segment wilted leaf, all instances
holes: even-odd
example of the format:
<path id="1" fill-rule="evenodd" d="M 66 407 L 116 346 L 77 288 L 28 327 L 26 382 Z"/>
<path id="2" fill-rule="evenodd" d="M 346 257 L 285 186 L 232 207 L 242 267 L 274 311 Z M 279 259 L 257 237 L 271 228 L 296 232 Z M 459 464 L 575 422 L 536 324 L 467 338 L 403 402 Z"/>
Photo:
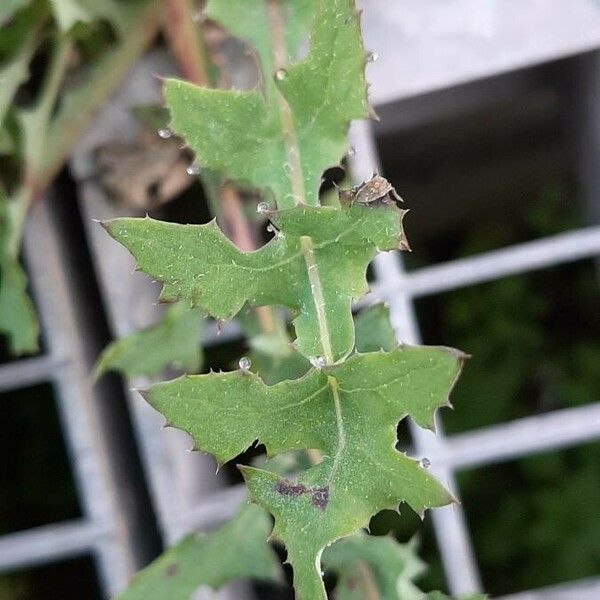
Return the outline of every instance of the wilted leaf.
<path id="1" fill-rule="evenodd" d="M 105 349 L 97 362 L 95 373 L 97 377 L 110 370 L 119 371 L 129 378 L 140 376 L 152 376 L 157 375 L 170 365 L 189 373 L 196 373 L 201 369 L 202 355 L 200 343 L 200 335 L 205 318 L 200 310 L 187 307 L 184 303 L 176 303 L 168 308 L 160 322 L 143 330 L 137 331 L 114 342 Z"/>
<path id="2" fill-rule="evenodd" d="M 190 534 L 139 573 L 124 592 L 118 596 L 118 600 L 189 600 L 196 589 L 204 585 L 216 589 L 238 578 L 248 578 L 278 581 L 282 577 L 278 560 L 266 541 L 271 525 L 268 515 L 256 505 L 245 505 L 232 520 L 219 529 L 208 534 Z"/>
<path id="3" fill-rule="evenodd" d="M 365 526 L 372 515 L 385 508 L 395 508 L 404 500 L 418 512 L 448 503 L 451 497 L 435 479 L 416 462 L 395 450 L 397 422 L 409 414 L 420 426 L 431 426 L 435 410 L 446 403 L 448 394 L 459 372 L 464 355 L 446 348 L 404 346 L 389 353 L 356 354 L 342 364 L 311 370 L 302 378 L 268 387 L 254 374 L 241 371 L 186 377 L 153 386 L 145 395 L 148 401 L 167 418 L 167 422 L 190 433 L 197 447 L 214 455 L 220 463 L 228 462 L 258 440 L 266 445 L 268 456 L 295 449 L 316 449 L 322 453 L 323 461 L 305 472 L 298 481 L 292 482 L 267 471 L 246 467 L 241 467 L 253 498 L 275 516 L 274 535 L 285 543 L 294 571 L 295 587 L 299 598 L 306 600 L 324 598 L 318 562 L 323 548 L 335 540 Z"/>
<path id="4" fill-rule="evenodd" d="M 339 578 L 335 591 L 335 600 L 362 600 L 375 597 L 379 600 L 424 600 L 424 594 L 412 582 L 425 571 L 425 564 L 418 558 L 414 543 L 400 544 L 392 536 L 373 536 L 361 532 L 337 542 L 323 552 L 323 564 L 326 570 L 336 573 Z M 376 597 L 371 591 L 377 592 Z"/>
<path id="5" fill-rule="evenodd" d="M 338 163 L 347 148 L 346 133 L 351 120 L 364 118 L 369 114 L 364 74 L 365 56 L 362 45 L 358 15 L 352 0 L 305 0 L 299 3 L 289 0 L 271 4 L 263 0 L 211 0 L 207 14 L 218 20 L 227 28 L 251 42 L 262 62 L 264 90 L 245 92 L 204 89 L 185 82 L 170 79 L 165 86 L 165 97 L 172 114 L 171 127 L 186 140 L 203 166 L 214 171 L 221 171 L 228 177 L 248 186 L 271 190 L 280 209 L 302 202 L 317 206 L 321 176 L 325 169 Z M 314 5 L 318 6 L 313 23 L 309 53 L 306 59 L 283 69 L 274 65 L 273 55 L 289 59 L 303 36 L 303 28 Z M 276 21 L 290 11 L 286 26 L 282 32 Z M 283 14 L 272 16 L 279 7 Z"/>
<path id="6" fill-rule="evenodd" d="M 294 321 L 297 348 L 306 357 L 325 356 L 329 362 L 341 360 L 351 352 L 354 346 L 354 329 L 351 312 L 351 302 L 366 292 L 365 271 L 377 251 L 403 247 L 402 212 L 389 203 L 375 208 L 356 205 L 346 208 L 300 206 L 271 214 L 271 220 L 281 233 L 258 251 L 248 253 L 238 250 L 223 234 L 214 221 L 206 225 L 178 225 L 146 219 L 119 219 L 107 222 L 105 226 L 110 234 L 129 249 L 136 259 L 139 268 L 164 283 L 161 298 L 168 301 L 182 300 L 201 307 L 209 314 L 219 319 L 229 319 L 239 312 L 246 302 L 256 305 L 285 305 L 299 314 Z"/>

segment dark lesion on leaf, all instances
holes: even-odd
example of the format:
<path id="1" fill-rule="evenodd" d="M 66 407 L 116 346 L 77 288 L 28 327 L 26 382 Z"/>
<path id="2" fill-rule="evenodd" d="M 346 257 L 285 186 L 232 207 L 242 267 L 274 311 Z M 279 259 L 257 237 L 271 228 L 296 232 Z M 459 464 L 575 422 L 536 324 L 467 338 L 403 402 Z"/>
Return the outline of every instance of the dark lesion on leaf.
<path id="1" fill-rule="evenodd" d="M 312 495 L 311 500 L 313 505 L 321 509 L 325 509 L 329 501 L 329 486 L 323 486 L 325 487 L 315 488 L 312 491 Z"/>
<path id="2" fill-rule="evenodd" d="M 166 566 L 165 573 L 168 577 L 172 577 L 176 576 L 179 572 L 179 567 L 176 563 L 172 563 Z"/>
<path id="3" fill-rule="evenodd" d="M 329 500 L 329 486 L 311 488 L 300 483 L 295 483 L 285 479 L 280 479 L 275 486 L 275 490 L 278 494 L 295 498 L 304 495 L 310 495 L 312 504 L 319 509 L 324 509 L 327 507 Z"/>

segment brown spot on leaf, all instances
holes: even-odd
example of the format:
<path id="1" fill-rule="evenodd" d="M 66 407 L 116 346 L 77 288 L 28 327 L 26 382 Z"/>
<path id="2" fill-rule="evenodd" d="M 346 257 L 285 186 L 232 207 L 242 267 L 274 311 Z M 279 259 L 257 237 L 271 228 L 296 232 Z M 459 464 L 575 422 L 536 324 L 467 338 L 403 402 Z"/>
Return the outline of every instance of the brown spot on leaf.
<path id="1" fill-rule="evenodd" d="M 175 563 L 171 563 L 166 567 L 165 572 L 168 577 L 172 577 L 177 575 L 179 572 L 179 568 L 177 564 Z"/>
<path id="2" fill-rule="evenodd" d="M 295 484 L 287 480 L 282 479 L 277 482 L 275 488 L 278 493 L 282 495 L 296 497 L 306 493 L 309 491 L 307 487 L 302 484 Z"/>
<path id="3" fill-rule="evenodd" d="M 321 509 L 325 509 L 329 501 L 329 486 L 318 488 L 312 489 L 312 502 L 314 506 Z"/>
<path id="4" fill-rule="evenodd" d="M 327 505 L 329 501 L 329 487 L 310 488 L 300 483 L 294 483 L 284 479 L 280 479 L 275 486 L 276 492 L 283 496 L 298 497 L 305 494 L 310 494 L 312 503 L 316 508 L 324 509 Z"/>

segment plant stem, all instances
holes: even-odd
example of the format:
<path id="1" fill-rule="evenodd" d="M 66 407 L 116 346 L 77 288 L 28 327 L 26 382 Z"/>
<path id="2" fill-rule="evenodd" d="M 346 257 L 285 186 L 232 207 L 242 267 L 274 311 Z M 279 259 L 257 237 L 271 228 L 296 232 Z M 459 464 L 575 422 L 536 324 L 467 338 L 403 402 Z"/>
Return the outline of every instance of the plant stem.
<path id="1" fill-rule="evenodd" d="M 172 53 L 178 64 L 183 76 L 199 86 L 210 86 L 205 48 L 192 19 L 193 5 L 190 0 L 166 0 L 164 30 Z M 203 184 L 209 189 L 209 196 L 218 196 L 219 202 L 213 206 L 220 214 L 224 222 L 224 228 L 233 242 L 242 250 L 250 252 L 257 248 L 249 223 L 244 214 L 242 203 L 237 189 L 228 183 L 220 185 L 217 177 L 203 176 Z M 265 333 L 274 333 L 278 327 L 278 319 L 272 307 L 265 306 L 254 308 L 261 330 Z"/>
<path id="2" fill-rule="evenodd" d="M 65 33 L 59 33 L 53 51 L 50 63 L 43 82 L 37 103 L 34 108 L 22 112 L 21 117 L 24 139 L 24 157 L 25 161 L 24 174 L 24 186 L 32 190 L 33 197 L 37 186 L 37 179 L 42 167 L 43 156 L 47 152 L 46 143 L 52 113 L 55 107 L 69 62 L 73 46 L 71 39 Z"/>
<path id="3" fill-rule="evenodd" d="M 67 65 L 71 44 L 66 38 L 61 38 L 53 57 L 38 105 L 31 111 L 22 113 L 24 124 L 25 162 L 23 180 L 13 195 L 10 203 L 11 225 L 10 251 L 16 255 L 20 246 L 25 217 L 29 206 L 38 199 L 63 166 L 83 130 L 88 126 L 98 108 L 104 104 L 138 57 L 154 37 L 158 29 L 160 10 L 157 0 L 146 0 L 127 8 L 128 18 L 123 27 L 127 32 L 115 49 L 108 52 L 90 71 L 87 79 L 74 90 L 63 95 L 60 111 L 52 118 L 52 114 Z"/>
<path id="4" fill-rule="evenodd" d="M 242 250 L 249 252 L 256 249 L 256 244 L 254 240 L 247 220 L 244 214 L 242 204 L 237 190 L 231 185 L 225 184 L 220 187 L 220 203 L 223 217 L 230 237 L 235 244 Z M 255 312 L 259 322 L 262 331 L 266 333 L 274 333 L 277 329 L 277 318 L 272 307 L 267 306 L 255 307 Z"/>
<path id="5" fill-rule="evenodd" d="M 88 126 L 97 110 L 105 103 L 139 56 L 156 35 L 160 22 L 160 3 L 155 0 L 147 0 L 143 2 L 136 2 L 135 6 L 127 7 L 128 17 L 123 27 L 127 32 L 114 50 L 107 52 L 98 63 L 91 68 L 85 82 L 81 84 L 74 90 L 64 95 L 60 111 L 50 124 L 45 153 L 45 159 L 40 172 L 36 174 L 36 187 L 41 191 L 51 182 L 61 168 L 83 130 Z"/>
<path id="6" fill-rule="evenodd" d="M 367 563 L 363 560 L 359 560 L 356 564 L 356 569 L 360 578 L 365 596 L 365 600 L 380 600 L 380 595 L 372 571 Z"/>
<path id="7" fill-rule="evenodd" d="M 164 0 L 164 30 L 167 41 L 172 53 L 178 64 L 184 78 L 198 85 L 205 86 L 210 84 L 209 79 L 206 55 L 206 51 L 199 34 L 198 29 L 192 18 L 194 7 L 192 0 Z"/>
<path id="8" fill-rule="evenodd" d="M 329 331 L 329 327 L 325 311 L 325 302 L 323 290 L 314 253 L 314 247 L 312 238 L 308 236 L 302 236 L 300 239 L 301 250 L 304 256 L 305 262 L 307 269 L 310 285 L 318 321 L 321 344 L 326 364 L 333 364 L 334 360 Z"/>
<path id="9" fill-rule="evenodd" d="M 291 108 L 282 94 L 276 91 L 281 129 L 282 129 L 287 159 L 287 170 L 290 180 L 294 206 L 305 202 L 305 189 L 299 147 Z M 284 20 L 279 0 L 267 0 L 267 11 L 275 76 L 279 73 L 285 73 L 284 69 L 288 61 L 285 38 Z M 287 199 L 279 199 L 283 203 Z"/>

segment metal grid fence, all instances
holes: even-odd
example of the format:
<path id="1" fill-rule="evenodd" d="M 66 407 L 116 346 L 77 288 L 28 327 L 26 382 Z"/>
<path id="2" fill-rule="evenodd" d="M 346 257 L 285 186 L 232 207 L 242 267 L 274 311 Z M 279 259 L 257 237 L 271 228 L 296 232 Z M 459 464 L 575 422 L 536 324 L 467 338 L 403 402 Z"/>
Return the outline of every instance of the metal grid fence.
<path id="1" fill-rule="evenodd" d="M 0 536 L 0 573 L 13 571 L 84 555 L 90 555 L 95 559 L 101 589 L 108 596 L 112 596 L 124 586 L 135 569 L 134 553 L 127 536 L 126 516 L 119 501 L 107 455 L 107 440 L 103 439 L 95 403 L 98 399 L 92 390 L 89 366 L 84 359 L 86 341 L 75 320 L 74 296 L 69 293 L 69 278 L 65 270 L 56 231 L 47 202 L 38 205 L 29 218 L 25 238 L 25 257 L 47 349 L 43 355 L 14 362 L 0 367 L 0 392 L 7 392 L 46 382 L 53 385 L 62 429 L 82 511 L 82 517 L 74 520 L 41 526 Z"/>
<path id="2" fill-rule="evenodd" d="M 84 513 L 82 518 L 72 522 L 54 524 L 0 537 L 0 573 L 90 552 L 96 559 L 104 592 L 108 597 L 123 587 L 132 571 L 132 558 L 123 528 L 123 517 L 116 500 L 97 423 L 85 365 L 77 358 L 85 344 L 69 316 L 70 302 L 49 215 L 43 207 L 34 214 L 26 236 L 26 257 L 48 347 L 48 354 L 0 366 L 0 392 L 48 381 L 55 385 L 59 409 Z M 600 255 L 600 227 L 591 227 L 407 273 L 395 253 L 377 257 L 373 290 L 361 304 L 383 299 L 389 304 L 398 341 L 417 344 L 420 336 L 412 302 L 415 298 Z M 600 439 L 600 403 L 591 403 L 583 407 L 560 410 L 446 438 L 438 428 L 438 437 L 414 427 L 415 455 L 430 457 L 433 472 L 450 487 L 454 488 L 453 474 L 460 469 L 494 463 L 538 452 Z M 211 528 L 230 517 L 246 494 L 240 485 L 217 491 L 203 490 L 199 503 L 171 506 L 173 480 L 187 478 L 186 474 L 175 476 L 167 455 L 182 451 L 180 442 L 167 452 L 152 442 L 161 434 L 157 417 L 139 408 L 139 399 L 130 397 L 135 404 L 135 420 L 158 513 L 167 539 L 173 540 L 186 530 Z M 480 579 L 461 506 L 433 511 L 432 516 L 451 593 L 459 594 L 480 589 Z M 591 600 L 600 597 L 600 578 L 510 596 L 510 600 Z M 354 179 L 366 179 L 379 163 L 370 125 L 357 123 L 351 134 L 356 153 L 351 160 Z M 208 332 L 203 342 L 208 345 L 240 334 L 233 325 L 218 339 L 214 330 Z M 133 323 L 117 325 L 118 334 L 126 333 Z M 398 97 L 398 90 L 390 90 L 386 101 Z M 206 474 L 206 460 L 199 469 Z M 130 298 L 120 298 L 122 307 Z M 381 61 L 377 68 L 386 71 Z M 384 11 L 392 9 L 385 2 Z"/>

